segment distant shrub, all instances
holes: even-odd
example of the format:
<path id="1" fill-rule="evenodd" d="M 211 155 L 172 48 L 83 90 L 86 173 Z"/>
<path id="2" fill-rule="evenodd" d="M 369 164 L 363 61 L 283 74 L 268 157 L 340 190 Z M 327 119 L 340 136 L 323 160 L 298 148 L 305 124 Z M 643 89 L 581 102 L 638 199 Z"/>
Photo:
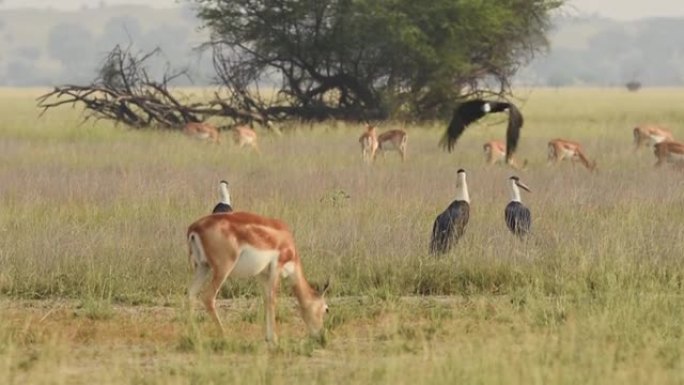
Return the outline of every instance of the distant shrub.
<path id="1" fill-rule="evenodd" d="M 628 91 L 633 92 L 635 92 L 639 90 L 642 86 L 642 84 L 638 81 L 630 81 L 625 85 Z"/>

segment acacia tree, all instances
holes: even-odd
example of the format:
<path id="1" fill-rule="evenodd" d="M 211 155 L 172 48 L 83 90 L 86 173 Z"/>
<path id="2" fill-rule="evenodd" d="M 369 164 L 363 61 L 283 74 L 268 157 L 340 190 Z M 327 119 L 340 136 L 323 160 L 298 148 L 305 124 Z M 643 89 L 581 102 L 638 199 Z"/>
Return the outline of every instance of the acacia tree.
<path id="1" fill-rule="evenodd" d="M 233 103 L 269 116 L 286 115 L 304 118 L 380 118 L 390 113 L 402 112 L 412 118 L 434 118 L 447 114 L 459 98 L 482 92 L 507 93 L 510 89 L 510 79 L 517 69 L 546 47 L 550 12 L 562 5 L 563 0 L 434 0 L 426 1 L 404 0 L 188 0 L 196 3 L 198 15 L 212 34 L 208 45 L 213 48 L 215 68 Z M 265 84 L 275 85 L 277 97 L 268 98 L 257 90 Z"/>

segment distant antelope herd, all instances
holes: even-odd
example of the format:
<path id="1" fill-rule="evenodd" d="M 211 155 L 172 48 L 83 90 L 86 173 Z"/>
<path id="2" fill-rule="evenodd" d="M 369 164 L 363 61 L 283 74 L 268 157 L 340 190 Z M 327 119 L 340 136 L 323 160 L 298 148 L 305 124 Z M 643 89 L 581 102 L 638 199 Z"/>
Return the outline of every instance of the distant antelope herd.
<path id="1" fill-rule="evenodd" d="M 635 127 L 632 131 L 633 135 L 634 151 L 647 147 L 653 147 L 657 161 L 655 165 L 660 166 L 664 163 L 684 165 L 684 144 L 675 140 L 671 131 L 661 126 L 650 124 L 643 124 Z M 379 134 L 375 125 L 367 123 L 364 131 L 358 140 L 361 148 L 363 162 L 370 163 L 376 160 L 378 153 L 384 157 L 385 152 L 396 151 L 404 162 L 407 157 L 408 136 L 406 131 L 401 129 L 391 129 Z M 547 146 L 547 164 L 552 165 L 560 163 L 564 160 L 570 161 L 573 165 L 579 163 L 588 170 L 595 171 L 597 164 L 595 160 L 590 160 L 580 143 L 565 139 L 558 138 L 548 141 Z M 517 170 L 524 170 L 527 165 L 527 159 L 521 165 L 511 153 L 507 162 L 507 144 L 500 140 L 492 140 L 484 143 L 483 148 L 486 165 L 506 164 Z M 189 122 L 183 127 L 183 131 L 187 136 L 217 144 L 221 143 L 219 129 L 213 124 L 206 122 Z M 237 125 L 231 128 L 233 143 L 239 148 L 250 147 L 255 153 L 260 153 L 257 133 L 247 125 Z"/>
<path id="2" fill-rule="evenodd" d="M 671 132 L 665 128 L 654 125 L 642 125 L 634 128 L 633 133 L 635 150 L 644 147 L 653 146 L 657 160 L 656 167 L 664 163 L 684 163 L 684 143 L 676 142 Z M 404 130 L 396 129 L 389 130 L 378 135 L 374 125 L 366 124 L 365 130 L 359 138 L 363 161 L 369 163 L 384 151 L 397 151 L 400 155 L 402 160 L 406 160 L 407 134 Z M 556 165 L 565 160 L 570 161 L 574 166 L 577 162 L 590 171 L 597 171 L 597 162 L 589 158 L 580 143 L 566 139 L 557 138 L 550 140 L 547 144 L 547 165 Z M 527 159 L 520 165 L 512 153 L 507 163 L 506 158 L 507 151 L 505 142 L 499 140 L 491 140 L 483 144 L 483 149 L 486 165 L 506 164 L 517 170 L 524 170 L 528 164 Z"/>
<path id="3" fill-rule="evenodd" d="M 366 162 L 371 162 L 376 159 L 378 152 L 384 156 L 384 152 L 392 151 L 396 151 L 400 154 L 402 161 L 406 159 L 407 143 L 408 136 L 404 130 L 398 129 L 389 130 L 378 135 L 375 126 L 367 123 L 365 130 L 359 138 L 359 143 L 361 147 L 362 155 L 362 159 Z"/>
<path id="4" fill-rule="evenodd" d="M 218 128 L 213 124 L 206 122 L 187 122 L 183 128 L 183 133 L 190 137 L 200 140 L 206 140 L 215 144 L 220 144 L 220 134 Z M 234 144 L 241 148 L 248 146 L 252 148 L 255 152 L 259 153 L 258 141 L 258 137 L 256 132 L 248 126 L 244 125 L 237 125 L 232 127 L 233 139 Z"/>
<path id="5" fill-rule="evenodd" d="M 652 145 L 657 159 L 656 166 L 660 166 L 663 162 L 672 163 L 684 162 L 684 144 L 674 141 L 672 133 L 664 128 L 653 126 L 639 126 L 633 129 L 635 149 Z M 400 153 L 402 160 L 406 160 L 407 133 L 403 130 L 396 129 L 390 130 L 378 135 L 375 126 L 367 124 L 365 130 L 359 138 L 363 161 L 368 162 L 374 161 L 378 153 L 394 150 Z M 570 161 L 574 166 L 577 162 L 590 171 L 597 171 L 597 162 L 589 158 L 579 142 L 558 138 L 550 140 L 547 144 L 547 165 L 555 165 L 565 160 Z M 528 162 L 526 158 L 521 166 L 512 153 L 508 162 L 506 162 L 506 144 L 500 140 L 492 140 L 484 143 L 483 148 L 486 165 L 507 164 L 516 170 L 524 170 Z"/>

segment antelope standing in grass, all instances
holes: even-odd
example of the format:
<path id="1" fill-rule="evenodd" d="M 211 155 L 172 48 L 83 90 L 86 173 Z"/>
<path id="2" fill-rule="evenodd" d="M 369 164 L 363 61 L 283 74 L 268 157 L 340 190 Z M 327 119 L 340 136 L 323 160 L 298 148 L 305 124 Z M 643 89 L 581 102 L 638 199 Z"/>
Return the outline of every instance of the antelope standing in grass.
<path id="1" fill-rule="evenodd" d="M 208 140 L 216 144 L 220 143 L 219 131 L 215 126 L 210 123 L 206 122 L 189 122 L 184 125 L 183 131 L 186 135 L 202 140 Z"/>
<path id="2" fill-rule="evenodd" d="M 483 144 L 483 149 L 487 165 L 503 164 L 507 163 L 506 162 L 506 146 L 504 142 L 497 140 L 492 140 Z M 518 165 L 518 163 L 512 155 L 508 164 L 515 169 L 524 169 L 527 165 L 527 159 L 524 160 L 522 167 Z"/>
<path id="3" fill-rule="evenodd" d="M 372 162 L 375 158 L 378 147 L 378 139 L 375 127 L 369 124 L 366 125 L 366 130 L 359 138 L 359 142 L 361 146 L 362 153 L 362 157 L 365 162 Z"/>
<path id="4" fill-rule="evenodd" d="M 465 232 L 465 228 L 469 220 L 469 193 L 466 180 L 466 171 L 460 168 L 457 173 L 456 195 L 454 201 L 441 213 L 436 218 L 434 222 L 433 227 L 430 245 L 430 251 L 433 255 L 447 253 L 455 243 L 456 244 Z"/>
<path id="5" fill-rule="evenodd" d="M 511 194 L 511 200 L 507 205 L 505 209 L 505 217 L 506 225 L 513 234 L 522 238 L 529 233 L 531 226 L 531 214 L 529 209 L 521 203 L 520 187 L 530 193 L 530 189 L 516 176 L 511 176 L 509 179 L 509 183 Z"/>
<path id="6" fill-rule="evenodd" d="M 218 213 L 233 212 L 230 195 L 228 187 L 228 181 L 222 180 L 219 184 L 220 201 L 216 205 L 211 213 Z"/>
<path id="7" fill-rule="evenodd" d="M 219 328 L 223 333 L 223 327 L 216 310 L 216 297 L 222 285 L 227 278 L 257 278 L 263 287 L 266 322 L 266 341 L 272 345 L 277 344 L 277 336 L 275 328 L 276 296 L 281 277 L 289 283 L 299 304 L 299 310 L 311 336 L 324 343 L 323 321 L 328 308 L 324 297 L 328 284 L 319 292 L 311 286 L 305 278 L 300 258 L 296 250 L 293 236 L 285 224 L 281 221 L 245 212 L 233 212 L 206 216 L 192 223 L 187 230 L 187 239 L 190 251 L 190 260 L 194 270 L 194 279 L 189 289 L 189 294 L 191 301 L 200 293 L 209 276 L 211 277 L 208 289 L 202 293 L 201 298 L 207 310 Z"/>
<path id="8" fill-rule="evenodd" d="M 663 141 L 665 142 L 656 143 L 654 147 L 654 153 L 657 159 L 655 166 L 660 166 L 664 163 L 670 163 L 675 164 L 679 166 L 684 166 L 684 143 L 672 141 Z"/>
<path id="9" fill-rule="evenodd" d="M 378 145 L 377 152 L 382 154 L 384 157 L 384 151 L 397 151 L 400 155 L 403 162 L 406 158 L 407 144 L 407 134 L 404 130 L 398 129 L 395 129 L 384 132 L 377 137 Z"/>
<path id="10" fill-rule="evenodd" d="M 674 139 L 672 133 L 667 129 L 654 125 L 641 125 L 633 128 L 633 134 L 635 147 L 634 148 L 635 151 L 642 147 L 646 147 L 666 141 L 673 141 Z"/>
<path id="11" fill-rule="evenodd" d="M 566 159 L 570 160 L 574 166 L 577 160 L 590 171 L 595 171 L 596 167 L 596 162 L 588 159 L 579 143 L 562 139 L 555 139 L 548 142 L 548 164 L 556 163 L 556 164 Z"/>
<path id="12" fill-rule="evenodd" d="M 235 144 L 242 148 L 246 146 L 250 146 L 255 152 L 260 153 L 258 145 L 258 138 L 257 134 L 254 130 L 249 127 L 245 125 L 239 125 L 232 128 L 233 134 L 233 140 Z"/>

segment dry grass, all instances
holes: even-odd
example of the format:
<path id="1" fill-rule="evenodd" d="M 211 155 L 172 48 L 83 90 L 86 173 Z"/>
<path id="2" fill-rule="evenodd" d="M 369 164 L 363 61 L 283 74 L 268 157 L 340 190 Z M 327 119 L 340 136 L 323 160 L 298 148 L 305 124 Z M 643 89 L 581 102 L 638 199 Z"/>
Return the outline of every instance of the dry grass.
<path id="1" fill-rule="evenodd" d="M 529 159 L 529 168 L 519 174 L 534 191 L 522 197 L 532 211 L 534 236 L 527 244 L 518 243 L 505 229 L 502 211 L 508 199 L 505 181 L 512 170 L 484 165 L 481 143 L 504 135 L 501 115 L 468 130 L 452 155 L 436 148 L 443 125 L 409 128 L 408 162 L 391 153 L 370 168 L 362 163 L 357 141 L 361 128 L 348 125 L 303 127 L 279 137 L 264 135 L 261 158 L 228 145 L 212 146 L 172 133 L 130 131 L 105 124 L 78 126 L 78 111 L 53 112 L 38 121 L 29 91 L 0 91 L 0 240 L 0 294 L 0 383 L 280 383 L 588 383 L 683 383 L 684 363 L 682 352 L 684 213 L 683 174 L 668 168 L 653 170 L 654 156 L 649 149 L 633 155 L 630 129 L 639 122 L 657 122 L 672 127 L 676 137 L 684 137 L 681 89 L 662 89 L 628 93 L 618 90 L 531 90 L 522 106 L 526 121 L 519 157 Z M 252 282 L 229 282 L 222 295 L 233 299 L 221 313 L 235 332 L 218 339 L 200 312 L 191 317 L 184 307 L 184 291 L 190 279 L 184 233 L 189 222 L 210 211 L 217 198 L 216 181 L 229 179 L 235 207 L 284 219 L 292 227 L 310 280 L 333 279 L 331 343 L 320 350 L 303 338 L 302 324 L 284 297 L 280 314 L 282 347 L 269 353 L 262 341 L 260 300 Z M 467 168 L 473 209 L 465 238 L 452 253 L 440 259 L 426 253 L 433 218 L 453 199 L 455 170 Z M 589 174 L 579 166 L 546 167 L 546 142 L 556 136 L 582 142 L 590 158 L 598 160 L 599 174 Z"/>

